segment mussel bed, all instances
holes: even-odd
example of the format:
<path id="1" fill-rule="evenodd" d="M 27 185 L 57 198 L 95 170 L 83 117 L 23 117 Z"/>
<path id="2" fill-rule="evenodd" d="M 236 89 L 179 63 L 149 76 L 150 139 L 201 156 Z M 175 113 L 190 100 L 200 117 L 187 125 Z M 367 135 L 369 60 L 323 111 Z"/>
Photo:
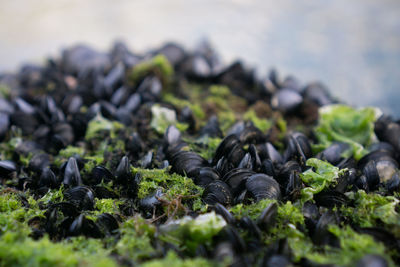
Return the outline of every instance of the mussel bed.
<path id="1" fill-rule="evenodd" d="M 400 266 L 400 171 L 400 122 L 374 108 L 353 108 L 332 97 L 322 83 L 315 82 L 304 84 L 291 75 L 282 80 L 274 69 L 261 77 L 239 60 L 227 65 L 222 63 L 210 44 L 203 42 L 191 51 L 174 42 L 141 54 L 132 52 L 122 43 L 116 43 L 109 52 L 103 53 L 84 45 L 78 45 L 65 49 L 60 57 L 50 58 L 42 65 L 26 64 L 14 73 L 0 73 L 0 266 L 292 266 Z"/>

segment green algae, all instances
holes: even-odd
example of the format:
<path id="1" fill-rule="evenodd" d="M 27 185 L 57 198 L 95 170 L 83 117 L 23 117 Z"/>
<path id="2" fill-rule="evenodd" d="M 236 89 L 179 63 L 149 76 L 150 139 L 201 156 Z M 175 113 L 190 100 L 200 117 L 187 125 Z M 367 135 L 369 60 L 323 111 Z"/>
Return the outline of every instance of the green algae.
<path id="1" fill-rule="evenodd" d="M 88 140 L 95 138 L 102 138 L 101 134 L 105 132 L 109 132 L 110 133 L 110 137 L 112 138 L 116 136 L 116 131 L 123 128 L 124 126 L 120 123 L 115 121 L 111 121 L 105 118 L 99 114 L 97 114 L 88 124 L 87 131 L 86 129 L 85 139 Z"/>
<path id="2" fill-rule="evenodd" d="M 159 188 L 163 189 L 164 197 L 169 200 L 177 199 L 175 198 L 179 197 L 200 197 L 203 190 L 202 188 L 194 184 L 193 180 L 187 177 L 179 175 L 175 173 L 168 173 L 168 170 L 162 169 L 150 169 L 132 168 L 133 174 L 140 173 L 141 177 L 141 180 L 139 184 L 138 197 L 143 198 L 147 196 L 154 191 Z"/>
<path id="3" fill-rule="evenodd" d="M 139 63 L 133 67 L 130 71 L 128 75 L 128 79 L 132 84 L 136 84 L 145 77 L 151 74 L 158 76 L 162 81 L 165 84 L 169 82 L 171 78 L 174 73 L 174 70 L 167 58 L 163 55 L 159 54 L 150 59 Z"/>
<path id="4" fill-rule="evenodd" d="M 196 266 L 209 267 L 213 267 L 222 266 L 213 261 L 202 258 L 192 258 L 182 259 L 176 255 L 176 253 L 172 251 L 169 251 L 167 255 L 163 259 L 159 259 L 151 260 L 140 266 L 145 267 L 163 267 L 167 266 L 174 267 L 189 267 Z"/>
<path id="5" fill-rule="evenodd" d="M 330 164 L 331 163 L 314 158 L 307 159 L 306 166 L 313 167 L 300 174 L 301 180 L 308 186 L 301 190 L 301 195 L 303 203 L 313 199 L 313 195 L 318 193 L 332 185 L 336 184 L 340 176 L 345 175 L 347 170 L 345 169 L 339 170 L 339 168 Z"/>
<path id="6" fill-rule="evenodd" d="M 246 113 L 243 114 L 243 119 L 246 120 L 251 121 L 255 127 L 256 127 L 262 131 L 264 133 L 266 133 L 272 126 L 272 122 L 269 120 L 262 118 L 260 118 L 258 117 L 253 109 L 249 109 Z"/>
<path id="7" fill-rule="evenodd" d="M 319 142 L 317 146 L 315 146 L 317 150 L 321 150 L 330 146 L 335 141 L 345 142 L 351 146 L 351 151 L 355 159 L 359 160 L 363 156 L 367 153 L 366 147 L 372 143 L 376 138 L 374 132 L 374 123 L 380 114 L 381 112 L 374 108 L 366 107 L 368 108 L 357 109 L 344 105 L 332 105 L 328 106 L 325 106 L 319 109 L 319 123 L 315 130 L 316 136 Z"/>

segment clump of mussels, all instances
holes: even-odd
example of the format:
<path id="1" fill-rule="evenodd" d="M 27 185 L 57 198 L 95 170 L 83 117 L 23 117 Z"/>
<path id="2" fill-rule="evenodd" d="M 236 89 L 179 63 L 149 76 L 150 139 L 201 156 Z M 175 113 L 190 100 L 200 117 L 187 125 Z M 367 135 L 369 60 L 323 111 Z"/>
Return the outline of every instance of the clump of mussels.
<path id="1" fill-rule="evenodd" d="M 102 53 L 81 45 L 64 50 L 61 58 L 49 59 L 44 66 L 25 65 L 16 74 L 0 74 L 0 264 L 6 266 L 115 266 L 227 266 L 392 266 L 400 264 L 399 244 L 400 232 L 399 195 L 400 123 L 373 108 L 357 109 L 338 103 L 320 83 L 302 85 L 294 76 L 281 80 L 274 70 L 261 79 L 239 61 L 227 66 L 220 63 L 216 54 L 206 42 L 191 52 L 172 42 L 142 55 L 131 53 L 123 43 L 116 43 L 109 53 Z"/>

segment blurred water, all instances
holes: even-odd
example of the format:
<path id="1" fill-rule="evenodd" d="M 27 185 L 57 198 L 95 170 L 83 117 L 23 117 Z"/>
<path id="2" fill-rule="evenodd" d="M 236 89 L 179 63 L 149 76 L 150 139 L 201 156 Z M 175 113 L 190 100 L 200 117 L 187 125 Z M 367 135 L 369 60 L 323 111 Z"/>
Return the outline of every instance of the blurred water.
<path id="1" fill-rule="evenodd" d="M 309 0 L 305 1 L 293 0 L 268 1 L 244 0 L 225 1 L 207 0 L 196 1 L 160 0 L 149 1 L 110 0 L 16 0 L 10 1 L 0 0 L 0 71 L 13 70 L 25 61 L 41 62 L 46 56 L 58 54 L 61 48 L 80 42 L 87 43 L 101 49 L 108 49 L 115 39 L 125 40 L 134 51 L 141 51 L 155 47 L 168 40 L 178 41 L 189 47 L 193 47 L 197 41 L 205 37 L 209 38 L 224 60 L 228 62 L 238 57 L 244 59 L 251 66 L 256 67 L 260 75 L 264 75 L 270 67 L 276 67 L 282 75 L 293 74 L 303 82 L 319 80 L 325 83 L 331 90 L 333 94 L 351 104 L 379 106 L 385 111 L 400 117 L 400 21 L 400 0 Z"/>

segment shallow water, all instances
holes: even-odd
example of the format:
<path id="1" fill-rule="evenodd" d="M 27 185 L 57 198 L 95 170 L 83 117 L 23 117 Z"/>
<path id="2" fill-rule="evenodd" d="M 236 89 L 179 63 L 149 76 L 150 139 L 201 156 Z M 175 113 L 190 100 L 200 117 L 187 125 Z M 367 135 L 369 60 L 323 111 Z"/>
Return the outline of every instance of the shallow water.
<path id="1" fill-rule="evenodd" d="M 200 1 L 156 0 L 152 1 L 104 0 L 41 0 L 0 0 L 0 71 L 13 70 L 24 62 L 40 62 L 48 55 L 57 55 L 62 48 L 78 42 L 84 42 L 104 50 L 109 48 L 115 39 L 125 40 L 133 50 L 142 51 L 150 47 L 156 47 L 166 40 L 176 40 L 190 48 L 203 38 L 207 37 L 218 51 L 224 61 L 229 62 L 238 57 L 244 59 L 251 66 L 257 68 L 259 75 L 265 75 L 268 69 L 274 67 L 284 76 L 292 73 L 304 83 L 315 80 L 320 80 L 328 86 L 333 94 L 348 103 L 358 105 L 373 105 L 381 107 L 384 111 L 400 117 L 400 35 L 400 0 L 328 0 L 322 1 L 310 0 L 306 1 L 292 0 L 269 1 L 241 0 L 228 1 L 204 0 Z"/>

